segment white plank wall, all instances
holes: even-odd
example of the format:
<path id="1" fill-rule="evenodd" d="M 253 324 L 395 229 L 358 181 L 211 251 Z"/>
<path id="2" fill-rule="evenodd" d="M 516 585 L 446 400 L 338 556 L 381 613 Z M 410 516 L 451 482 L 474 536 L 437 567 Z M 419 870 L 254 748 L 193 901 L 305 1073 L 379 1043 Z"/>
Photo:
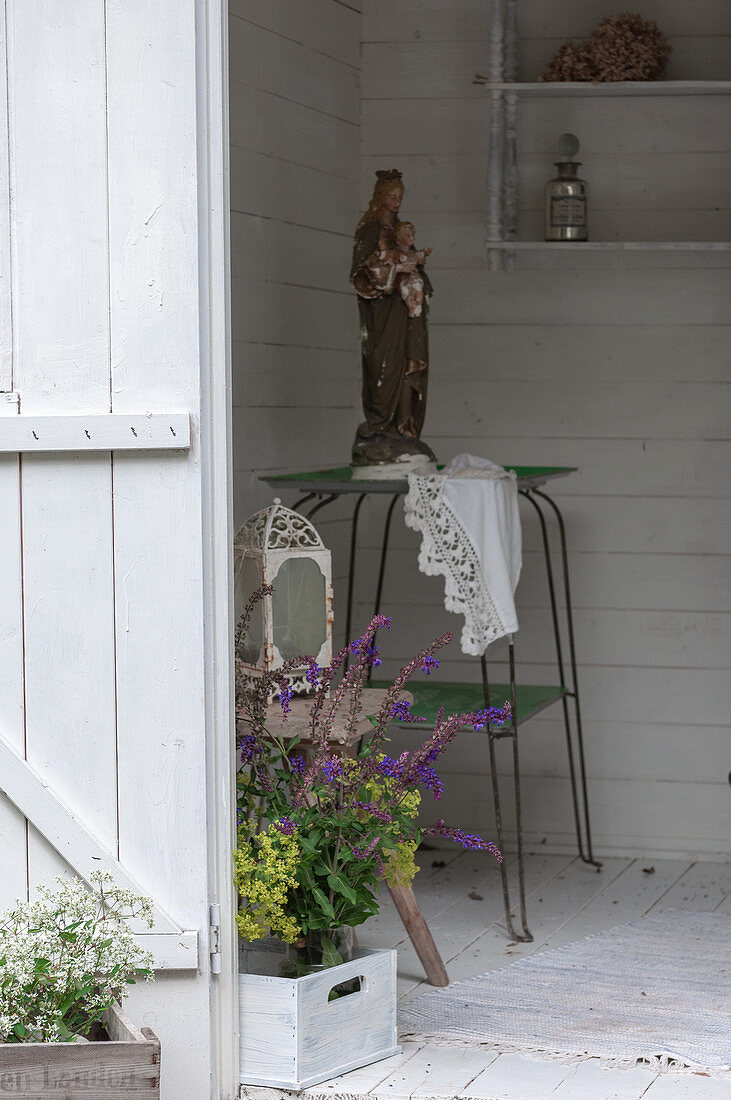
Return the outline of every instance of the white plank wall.
<path id="1" fill-rule="evenodd" d="M 162 1095 L 167 1100 L 212 1095 L 211 989 L 207 950 L 210 888 L 206 788 L 207 747 L 215 735 L 213 720 L 206 729 L 201 442 L 201 376 L 212 369 L 198 320 L 208 305 L 207 213 L 197 187 L 208 158 L 198 147 L 206 142 L 205 21 L 215 19 L 215 5 L 198 0 L 77 0 L 0 0 L 0 234 L 4 247 L 0 267 L 0 391 L 15 390 L 20 400 L 0 399 L 0 418 L 16 429 L 54 422 L 62 437 L 80 413 L 110 431 L 114 414 L 165 413 L 182 413 L 186 450 L 115 452 L 111 435 L 106 450 L 0 454 L 0 735 L 26 760 L 95 841 L 109 850 L 186 934 L 184 959 L 160 927 L 154 943 L 160 965 L 189 966 L 134 987 L 129 1009 L 137 1024 L 153 1027 L 163 1043 Z M 69 867 L 36 829 L 0 794 L 0 909 Z"/>
<path id="2" fill-rule="evenodd" d="M 203 607 L 200 478 L 200 433 L 194 430 L 191 452 L 158 455 L 153 465 L 144 452 L 114 453 L 115 533 L 115 612 L 116 632 L 119 841 L 120 860 L 142 879 L 153 884 L 160 904 L 186 928 L 199 929 L 200 971 L 158 976 L 154 985 L 138 984 L 131 993 L 130 1010 L 138 1023 L 153 1028 L 166 1049 L 165 1088 L 169 1097 L 209 1095 L 210 1079 L 208 1016 L 210 994 L 206 952 L 207 907 L 205 769 L 205 686 L 203 676 Z M 114 292 L 110 300 L 112 411 L 126 413 L 138 410 L 142 394 L 148 410 L 189 409 L 197 426 L 200 401 L 197 196 L 190 183 L 196 176 L 196 89 L 186 75 L 196 69 L 196 17 L 192 1 L 149 5 L 145 0 L 107 0 L 110 270 Z M 195 1057 L 186 1052 L 197 1021 L 203 1024 Z"/>
<path id="3" fill-rule="evenodd" d="M 521 253 L 511 273 L 487 273 L 483 254 L 488 113 L 485 92 L 471 83 L 475 72 L 486 72 L 490 5 L 482 0 L 364 0 L 361 79 L 362 203 L 367 199 L 375 168 L 397 165 L 405 174 L 404 213 L 415 221 L 419 246 L 432 246 L 431 381 L 425 436 L 445 461 L 462 449 L 506 463 L 578 466 L 580 472 L 554 485 L 568 524 L 595 847 L 606 853 L 653 852 L 710 858 L 727 850 L 731 827 L 728 774 L 729 652 L 729 456 L 728 255 L 682 254 L 619 256 Z M 580 136 L 583 173 L 590 185 L 590 232 L 595 239 L 726 239 L 729 229 L 728 100 L 714 97 L 533 100 L 519 102 L 519 237 L 542 238 L 542 184 L 552 175 L 556 138 L 566 129 Z M 573 844 L 560 713 L 549 710 L 523 729 L 526 827 L 531 841 L 569 852 Z M 427 637 L 460 624 L 443 610 L 441 581 L 415 575 L 416 539 L 397 522 L 383 604 L 396 620 L 384 643 L 391 670 Z M 720 0 L 689 10 L 680 0 L 650 0 L 641 11 L 672 39 L 670 79 L 728 79 L 729 8 Z M 598 0 L 519 0 L 519 80 L 535 80 L 563 38 L 585 36 L 608 11 Z M 526 557 L 518 593 L 521 628 L 516 640 L 525 680 L 553 682 L 551 631 L 535 521 L 529 508 L 523 512 Z M 451 776 L 443 812 L 472 827 L 491 827 L 485 750 L 467 737 L 450 751 L 444 768 Z M 363 574 L 374 577 L 380 535 L 374 506 L 366 514 Z M 469 678 L 475 670 L 454 644 L 439 672 L 454 679 Z M 360 583 L 358 622 L 372 613 L 369 591 Z M 505 678 L 504 650 L 496 646 L 496 678 Z"/>
<path id="4" fill-rule="evenodd" d="M 101 413 L 109 410 L 109 360 L 104 40 L 104 12 L 97 0 L 83 0 L 71 9 L 60 0 L 48 0 L 44 4 L 8 2 L 10 65 L 10 135 L 13 163 L 13 225 L 17 263 L 17 292 L 13 312 L 17 353 L 16 386 L 22 392 L 24 412 L 40 414 L 75 409 Z M 116 761 L 114 701 L 113 592 L 111 572 L 98 564 L 112 561 L 111 463 L 108 456 L 26 456 L 22 463 L 22 501 L 26 730 L 26 757 L 69 805 L 84 806 L 86 820 L 106 845 L 116 846 Z M 67 868 L 43 838 L 30 829 L 28 872 L 31 885 Z M 75 656 L 71 669 L 59 656 L 59 631 Z M 46 74 L 42 84 L 22 78 L 38 67 Z M 64 166 L 62 171 L 50 172 L 48 165 Z"/>
<path id="5" fill-rule="evenodd" d="M 0 238 L 9 252 L 10 232 L 10 193 L 8 143 L 7 74 L 7 25 L 4 17 L 0 22 Z M 9 262 L 0 271 L 0 392 L 12 390 L 12 341 L 11 318 L 11 288 L 12 268 Z"/>
<path id="6" fill-rule="evenodd" d="M 23 753 L 25 744 L 23 683 L 23 617 L 21 585 L 20 498 L 19 455 L 0 455 L 0 499 L 3 509 L 0 543 L 0 691 L 3 706 L 0 730 L 17 751 Z M 25 894 L 27 889 L 27 822 L 4 795 L 0 793 L 0 850 L 3 854 L 3 873 L 0 877 L 0 909 Z M 0 26 L 0 238 L 10 243 L 10 193 L 8 139 L 7 71 L 8 66 L 7 23 L 3 10 Z M 12 275 L 11 250 L 6 245 L 4 262 L 0 268 L 0 391 L 12 390 Z M 17 404 L 0 397 L 0 416 L 17 416 Z"/>
<path id="7" fill-rule="evenodd" d="M 360 412 L 357 306 L 348 281 L 353 232 L 358 218 L 358 183 L 360 3 L 331 0 L 230 0 L 231 257 L 234 402 L 234 513 L 237 526 L 254 510 L 270 502 L 273 494 L 257 480 L 262 472 L 346 465 Z M 336 524 L 333 534 L 337 544 L 343 533 Z"/>
<path id="8" fill-rule="evenodd" d="M 0 540 L 0 575 L 3 579 L 0 585 L 0 698 L 2 702 L 1 732 L 18 752 L 23 753 L 25 741 L 24 721 L 22 591 L 17 579 L 21 573 L 19 456 L 0 455 L 0 498 L 3 508 L 2 536 Z M 27 889 L 27 821 L 4 794 L 0 794 L 0 850 L 2 854 L 2 874 L 0 878 L 0 910 L 12 903 L 16 897 L 25 897 Z"/>

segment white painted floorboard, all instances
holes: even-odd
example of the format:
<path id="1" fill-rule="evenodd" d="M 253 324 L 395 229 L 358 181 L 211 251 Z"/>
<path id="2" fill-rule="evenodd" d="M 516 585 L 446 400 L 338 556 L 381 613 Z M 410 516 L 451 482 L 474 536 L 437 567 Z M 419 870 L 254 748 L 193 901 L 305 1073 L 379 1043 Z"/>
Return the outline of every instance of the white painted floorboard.
<path id="1" fill-rule="evenodd" d="M 534 853 L 525 857 L 528 924 L 535 937 L 531 944 L 517 944 L 508 939 L 504 926 L 499 871 L 495 864 L 478 853 L 420 852 L 421 871 L 414 890 L 453 981 L 506 966 L 525 955 L 561 945 L 664 908 L 674 907 L 707 911 L 731 911 L 731 863 L 696 863 L 680 860 L 606 859 L 600 872 L 571 857 Z M 275 1100 L 298 1096 L 307 1100 L 458 1100 L 731 1100 L 730 1084 L 694 1074 L 662 1074 L 640 1067 L 629 1070 L 608 1069 L 590 1060 L 573 1067 L 514 1054 L 499 1054 L 476 1047 L 449 1047 L 406 1041 L 401 1054 L 298 1093 L 243 1086 L 241 1094 L 247 1100 Z M 429 989 L 411 944 L 387 895 L 380 913 L 357 932 L 360 945 L 367 947 L 396 947 L 399 958 L 399 997 L 408 999 Z"/>

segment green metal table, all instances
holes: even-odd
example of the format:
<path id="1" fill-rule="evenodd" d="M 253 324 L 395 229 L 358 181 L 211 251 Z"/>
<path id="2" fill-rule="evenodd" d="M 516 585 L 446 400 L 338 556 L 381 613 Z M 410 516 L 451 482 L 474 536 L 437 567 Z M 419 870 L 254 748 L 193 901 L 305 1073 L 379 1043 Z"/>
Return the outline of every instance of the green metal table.
<path id="1" fill-rule="evenodd" d="M 569 574 L 566 532 L 563 516 L 556 503 L 542 488 L 546 483 L 576 472 L 576 467 L 505 466 L 516 474 L 519 495 L 536 511 L 540 526 L 552 620 L 558 685 L 525 685 L 516 681 L 513 639 L 509 640 L 509 684 L 490 684 L 486 656 L 480 657 L 480 682 L 410 682 L 409 689 L 414 694 L 414 712 L 426 717 L 426 727 L 433 724 L 442 705 L 448 713 L 475 711 L 509 697 L 512 707 L 512 722 L 505 726 L 487 728 L 498 847 L 503 848 L 501 800 L 494 743 L 503 738 L 513 741 L 513 789 L 517 835 L 519 895 L 522 932 L 518 932 L 513 923 L 505 863 L 500 865 L 507 931 L 516 940 L 529 942 L 533 938 L 527 926 L 525 894 L 518 743 L 518 727 L 551 704 L 562 703 L 578 854 L 583 861 L 600 869 L 592 849 Z M 261 479 L 277 491 L 293 491 L 301 494 L 292 507 L 306 509 L 308 518 L 345 495 L 357 497 L 351 517 L 349 572 L 346 606 L 345 641 L 350 641 L 359 514 L 365 498 L 373 494 L 391 496 L 385 517 L 373 614 L 380 613 L 392 518 L 397 500 L 408 491 L 408 479 L 386 480 L 354 479 L 352 466 L 306 472 L 265 476 Z M 558 541 L 564 608 L 559 609 L 552 551 Z M 568 662 L 564 658 L 561 625 L 562 614 L 568 642 Z M 386 682 L 373 680 L 373 687 L 386 686 Z M 549 520 L 554 522 L 554 532 L 549 532 Z"/>

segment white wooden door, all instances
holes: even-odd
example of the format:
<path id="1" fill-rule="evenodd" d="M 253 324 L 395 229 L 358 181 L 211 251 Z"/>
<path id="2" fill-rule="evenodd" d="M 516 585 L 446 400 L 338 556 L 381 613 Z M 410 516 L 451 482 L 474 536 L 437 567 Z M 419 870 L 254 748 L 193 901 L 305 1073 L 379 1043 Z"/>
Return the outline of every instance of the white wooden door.
<path id="1" fill-rule="evenodd" d="M 130 1013 L 161 1036 L 165 1100 L 233 1095 L 231 1056 L 216 1051 L 227 974 L 210 981 L 209 906 L 215 899 L 228 911 L 230 832 L 227 549 L 230 542 L 227 463 L 225 262 L 222 14 L 217 0 L 0 0 L 0 238 L 3 242 L 0 291 L 0 908 L 58 873 L 87 875 L 92 867 L 109 866 L 119 880 L 154 896 L 156 923 L 148 942 L 155 954 L 158 981 L 133 989 Z"/>

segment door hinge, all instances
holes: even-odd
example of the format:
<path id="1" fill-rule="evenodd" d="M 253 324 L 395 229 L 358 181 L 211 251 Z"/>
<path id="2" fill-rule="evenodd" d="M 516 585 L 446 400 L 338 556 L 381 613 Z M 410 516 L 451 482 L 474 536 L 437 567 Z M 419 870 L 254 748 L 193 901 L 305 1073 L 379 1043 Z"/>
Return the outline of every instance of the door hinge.
<path id="1" fill-rule="evenodd" d="M 221 974 L 221 969 L 220 935 L 221 915 L 221 907 L 219 903 L 214 903 L 209 906 L 209 943 L 210 965 L 210 972 L 214 974 Z"/>

